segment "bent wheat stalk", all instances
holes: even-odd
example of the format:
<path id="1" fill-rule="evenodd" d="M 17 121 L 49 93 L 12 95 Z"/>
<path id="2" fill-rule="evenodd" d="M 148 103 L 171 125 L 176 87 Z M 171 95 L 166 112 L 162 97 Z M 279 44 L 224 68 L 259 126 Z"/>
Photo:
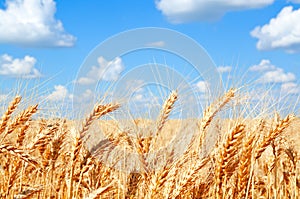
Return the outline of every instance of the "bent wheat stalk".
<path id="1" fill-rule="evenodd" d="M 12 122 L 9 126 L 6 134 L 10 134 L 17 128 L 24 125 L 26 122 L 30 120 L 31 116 L 37 112 L 38 108 L 38 104 L 36 104 L 36 105 L 28 107 L 28 108 L 20 113 Z"/>
<path id="2" fill-rule="evenodd" d="M 5 133 L 2 138 L 2 142 L 6 137 L 6 136 L 10 134 L 17 129 L 21 127 L 21 130 L 19 135 L 18 136 L 18 142 L 23 142 L 23 140 L 22 140 L 25 135 L 26 129 L 27 129 L 26 124 L 30 119 L 33 114 L 37 112 L 38 103 L 37 105 L 31 106 L 25 110 L 24 110 L 15 118 L 14 119 L 9 125 L 8 123 L 7 131 L 5 131 Z"/>
<path id="3" fill-rule="evenodd" d="M 13 112 L 15 111 L 21 100 L 21 97 L 20 96 L 16 96 L 9 106 L 8 108 L 2 117 L 0 127 L 0 134 L 4 131 L 7 126 L 7 124 L 9 120 L 10 119 Z"/>
<path id="4" fill-rule="evenodd" d="M 152 148 L 153 150 L 153 145 L 164 126 L 167 121 L 177 99 L 178 99 L 178 95 L 177 91 L 172 91 L 168 98 L 164 103 L 162 107 L 162 109 L 158 118 L 156 122 L 156 131 L 154 137 L 151 136 L 147 138 L 144 138 L 144 142 L 145 141 L 142 148 L 142 151 L 144 151 L 144 153 L 148 153 Z"/>
<path id="5" fill-rule="evenodd" d="M 110 104 L 103 105 L 99 105 L 95 106 L 91 114 L 86 118 L 81 130 L 80 130 L 75 139 L 75 142 L 73 146 L 73 151 L 71 155 L 71 164 L 70 179 L 70 183 L 68 191 L 68 197 L 71 198 L 73 197 L 73 178 L 76 160 L 78 158 L 82 148 L 83 139 L 91 125 L 93 121 L 109 113 L 114 111 L 120 107 L 120 105 L 119 104 L 115 104 L 109 103 Z"/>
<path id="6" fill-rule="evenodd" d="M 264 137 L 262 141 L 257 145 L 255 153 L 255 159 L 259 159 L 260 158 L 262 154 L 275 138 L 279 136 L 291 123 L 295 118 L 295 116 L 293 115 L 288 115 L 287 117 L 281 120 L 276 124 L 275 128 L 271 128 L 268 135 Z"/>
<path id="7" fill-rule="evenodd" d="M 207 128 L 211 123 L 213 119 L 216 115 L 226 104 L 230 102 L 230 101 L 235 95 L 236 89 L 231 88 L 222 98 L 221 98 L 215 102 L 210 105 L 209 107 L 204 110 L 202 119 L 200 122 L 199 126 L 199 130 L 195 133 L 194 138 L 191 143 L 190 143 L 188 148 L 189 148 L 190 151 L 193 147 L 197 147 L 196 151 L 197 150 L 199 150 L 202 146 L 206 136 L 206 130 Z"/>
<path id="8" fill-rule="evenodd" d="M 120 105 L 118 104 L 114 104 L 108 103 L 110 104 L 102 105 L 97 105 L 93 110 L 91 114 L 86 118 L 81 130 L 80 129 L 79 133 L 81 140 L 86 134 L 89 128 L 94 120 L 99 118 L 109 113 L 114 111 L 120 107 Z"/>
<path id="9" fill-rule="evenodd" d="M 35 167 L 39 166 L 39 163 L 28 154 L 24 152 L 24 151 L 13 146 L 8 144 L 2 144 L 4 145 L 0 145 L 0 154 L 3 153 L 8 153 L 13 156 L 18 157 L 26 162 L 27 162 L 35 166 Z"/>
<path id="10" fill-rule="evenodd" d="M 168 98 L 163 105 L 163 107 L 161 111 L 160 115 L 157 122 L 157 128 L 156 135 L 154 136 L 158 136 L 159 132 L 161 131 L 169 116 L 171 111 L 172 110 L 174 105 L 178 98 L 178 94 L 177 91 L 172 91 L 172 92 Z"/>

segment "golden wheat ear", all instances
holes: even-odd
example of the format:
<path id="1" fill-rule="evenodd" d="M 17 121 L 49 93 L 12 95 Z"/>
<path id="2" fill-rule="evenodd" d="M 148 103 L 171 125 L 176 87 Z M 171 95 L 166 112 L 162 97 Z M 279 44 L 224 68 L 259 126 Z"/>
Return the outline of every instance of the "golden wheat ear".
<path id="1" fill-rule="evenodd" d="M 17 157 L 22 160 L 28 163 L 34 165 L 32 166 L 38 167 L 40 165 L 38 161 L 33 158 L 27 153 L 23 150 L 16 148 L 16 147 L 9 144 L 4 144 L 0 145 L 0 154 L 4 153 L 9 154 L 15 157 Z"/>
<path id="2" fill-rule="evenodd" d="M 217 159 L 215 171 L 216 185 L 216 194 L 217 198 L 222 198 L 223 193 L 222 192 L 222 186 L 224 182 L 226 176 L 228 172 L 227 171 L 229 164 L 230 163 L 232 159 L 234 159 L 239 149 L 239 147 L 241 143 L 245 133 L 245 125 L 243 124 L 238 124 L 228 132 L 225 138 L 225 139 L 221 145 L 217 154 L 216 161 Z"/>
<path id="3" fill-rule="evenodd" d="M 172 91 L 168 98 L 164 103 L 162 107 L 162 109 L 157 121 L 156 128 L 157 128 L 155 137 L 156 135 L 157 137 L 159 133 L 162 129 L 164 125 L 168 119 L 169 116 L 174 106 L 174 105 L 178 98 L 178 94 L 177 91 Z"/>
<path id="4" fill-rule="evenodd" d="M 16 129 L 23 126 L 25 123 L 29 121 L 33 114 L 35 114 L 38 110 L 38 104 L 36 104 L 36 105 L 28 107 L 27 109 L 23 110 L 20 114 L 15 117 L 13 121 L 9 124 L 7 132 L 7 134 L 9 134 L 11 133 Z"/>
<path id="5" fill-rule="evenodd" d="M 95 107 L 90 115 L 86 118 L 81 130 L 80 129 L 79 133 L 81 140 L 86 134 L 93 121 L 105 115 L 114 111 L 120 107 L 120 104 L 116 104 L 108 103 L 110 104 L 103 105 L 99 105 L 95 106 Z"/>
<path id="6" fill-rule="evenodd" d="M 7 124 L 10 119 L 12 114 L 17 108 L 17 107 L 21 101 L 22 98 L 20 96 L 16 96 L 12 102 L 10 104 L 8 108 L 2 117 L 0 125 L 0 134 L 2 134 L 6 128 L 7 126 Z"/>
<path id="7" fill-rule="evenodd" d="M 127 186 L 126 198 L 132 198 L 136 196 L 137 188 L 138 190 L 139 183 L 142 177 L 142 175 L 140 173 L 136 172 L 130 172 L 129 176 L 127 177 L 128 181 Z"/>
<path id="8" fill-rule="evenodd" d="M 88 131 L 88 130 L 93 122 L 95 120 L 109 113 L 114 111 L 120 107 L 120 105 L 118 104 L 110 104 L 112 103 L 104 105 L 99 105 L 95 106 L 92 112 L 85 120 L 80 131 L 79 132 L 74 145 L 74 152 L 73 159 L 75 159 L 78 155 L 83 142 L 83 139 Z"/>
<path id="9" fill-rule="evenodd" d="M 268 135 L 264 136 L 264 137 L 261 142 L 257 145 L 255 153 L 255 159 L 259 159 L 260 158 L 262 154 L 275 138 L 276 138 L 281 134 L 282 134 L 285 129 L 289 127 L 291 123 L 295 118 L 295 116 L 293 115 L 289 115 L 285 117 L 287 118 L 281 119 L 283 120 L 277 119 L 279 117 L 276 117 L 276 122 L 277 120 L 275 127 L 271 127 L 270 131 L 269 131 Z"/>
<path id="10" fill-rule="evenodd" d="M 143 151 L 143 153 L 147 153 L 152 149 L 153 145 L 163 128 L 166 122 L 167 122 L 171 112 L 174 107 L 174 105 L 178 98 L 178 93 L 175 89 L 175 91 L 172 91 L 171 93 L 164 103 L 160 112 L 160 114 L 157 119 L 155 129 L 155 134 L 145 138 L 140 138 L 139 140 L 139 144 L 141 147 L 141 151 Z"/>
<path id="11" fill-rule="evenodd" d="M 198 150 L 198 151 L 202 148 L 204 140 L 205 140 L 206 136 L 206 132 L 213 119 L 217 114 L 217 113 L 221 111 L 223 107 L 227 104 L 234 98 L 236 91 L 237 90 L 232 88 L 224 95 L 221 98 L 214 102 L 203 111 L 203 115 L 201 120 L 199 124 L 199 128 L 197 132 L 196 131 L 191 142 L 189 145 L 188 150 L 190 151 L 194 150 Z"/>
<path id="12" fill-rule="evenodd" d="M 23 143 L 23 140 L 25 136 L 26 131 L 29 127 L 29 125 L 28 123 L 32 116 L 32 115 L 36 113 L 38 109 L 37 110 L 38 105 L 28 107 L 26 110 L 24 110 L 18 115 L 9 123 L 8 122 L 6 130 L 2 137 L 2 142 L 6 137 L 6 136 L 12 133 L 17 130 L 19 130 L 19 132 L 17 140 L 17 144 L 20 145 Z"/>
<path id="13" fill-rule="evenodd" d="M 238 191 L 238 198 L 245 198 L 245 197 L 247 193 L 247 186 L 249 182 L 250 176 L 250 171 L 252 163 L 253 163 L 252 159 L 254 140 L 255 142 L 256 137 L 255 135 L 251 135 L 246 138 L 246 141 L 244 141 L 242 149 L 241 156 L 239 160 L 238 177 L 237 189 Z"/>
<path id="14" fill-rule="evenodd" d="M 116 103 L 117 104 L 108 103 L 110 104 L 102 105 L 96 105 L 93 110 L 91 114 L 86 118 L 83 124 L 81 129 L 77 135 L 75 139 L 75 143 L 73 145 L 73 151 L 71 155 L 71 160 L 72 164 L 70 172 L 70 177 L 71 181 L 70 185 L 68 189 L 68 197 L 71 198 L 73 197 L 73 188 L 74 173 L 76 161 L 79 157 L 83 147 L 83 139 L 88 131 L 88 130 L 93 122 L 94 121 L 99 118 L 118 109 L 121 105 Z M 90 156 L 90 152 L 84 151 L 88 153 L 88 156 Z"/>

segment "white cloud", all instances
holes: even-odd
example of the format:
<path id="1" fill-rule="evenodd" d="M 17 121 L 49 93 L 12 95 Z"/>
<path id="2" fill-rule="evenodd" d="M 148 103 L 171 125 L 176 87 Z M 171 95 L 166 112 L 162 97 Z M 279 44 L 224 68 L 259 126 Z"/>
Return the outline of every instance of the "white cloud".
<path id="1" fill-rule="evenodd" d="M 272 65 L 270 60 L 263 59 L 258 65 L 254 65 L 249 68 L 249 71 L 256 71 L 260 72 L 274 70 L 276 69 L 276 66 Z"/>
<path id="2" fill-rule="evenodd" d="M 94 95 L 93 91 L 89 89 L 85 90 L 86 91 L 82 94 L 82 98 L 85 99 L 91 99 Z"/>
<path id="3" fill-rule="evenodd" d="M 124 85 L 124 89 L 127 89 L 125 90 L 129 92 L 129 93 L 133 91 L 135 92 L 139 92 L 144 89 L 142 88 L 145 84 L 144 80 L 138 79 L 133 79 L 129 81 L 126 81 L 126 84 Z"/>
<path id="4" fill-rule="evenodd" d="M 265 7 L 265 6 L 270 5 L 275 1 L 273 0 L 216 0 L 212 1 L 208 0 L 157 0 L 156 5 L 157 9 L 161 10 L 164 15 L 173 23 L 181 23 L 191 21 L 201 21 L 216 20 L 222 17 L 225 13 L 230 11 L 250 9 Z"/>
<path id="5" fill-rule="evenodd" d="M 289 83 L 285 83 L 281 85 L 281 91 L 285 93 L 292 94 L 300 94 L 300 86 L 293 82 L 287 82 Z"/>
<path id="6" fill-rule="evenodd" d="M 36 60 L 35 58 L 27 55 L 23 58 L 21 59 L 17 58 L 13 58 L 12 56 L 5 54 L 1 56 L 0 57 L 0 75 L 4 75 L 8 76 L 26 78 L 36 78 L 41 77 L 41 73 L 35 68 Z"/>
<path id="7" fill-rule="evenodd" d="M 87 77 L 82 77 L 80 78 L 79 79 L 77 82 L 77 83 L 84 85 L 94 84 L 92 83 L 96 82 L 95 79 Z"/>
<path id="8" fill-rule="evenodd" d="M 163 47 L 167 44 L 163 41 L 157 41 L 155 42 L 147 43 L 146 46 L 153 47 Z"/>
<path id="9" fill-rule="evenodd" d="M 143 88 L 139 88 L 141 89 L 136 90 L 132 95 L 130 100 L 134 103 L 144 103 L 152 101 L 153 99 L 148 98 L 150 97 L 146 97 L 146 93 L 144 89 Z"/>
<path id="10" fill-rule="evenodd" d="M 100 56 L 97 61 L 99 66 L 92 66 L 91 70 L 88 72 L 86 76 L 79 78 L 78 82 L 77 83 L 85 85 L 92 84 L 96 82 L 101 80 L 108 81 L 117 81 L 121 73 L 124 69 L 124 66 L 121 58 L 117 56 L 114 60 L 110 61 L 105 60 L 102 56 Z"/>
<path id="11" fill-rule="evenodd" d="M 133 97 L 133 101 L 140 101 L 138 102 L 143 101 L 145 100 L 145 96 L 144 98 L 143 94 L 135 94 Z"/>
<path id="12" fill-rule="evenodd" d="M 232 68 L 231 66 L 219 66 L 217 69 L 218 72 L 221 73 L 226 73 L 231 72 Z"/>
<path id="13" fill-rule="evenodd" d="M 258 26 L 250 32 L 252 37 L 258 38 L 258 41 L 256 45 L 259 50 L 264 50 L 283 49 L 288 52 L 292 53 L 300 51 L 300 9 L 294 11 L 292 6 L 284 7 L 276 17 L 271 19 L 269 23 L 262 26 Z"/>
<path id="14" fill-rule="evenodd" d="M 300 0 L 288 0 L 288 2 L 296 3 L 296 4 L 300 3 Z"/>
<path id="15" fill-rule="evenodd" d="M 60 85 L 56 85 L 55 87 L 54 85 L 54 91 L 46 97 L 50 101 L 62 101 L 68 99 L 72 99 L 73 97 L 73 95 L 71 94 L 69 94 L 68 89 L 64 86 Z"/>
<path id="16" fill-rule="evenodd" d="M 158 110 L 153 108 L 156 108 L 161 107 L 160 101 L 164 100 L 168 97 L 166 96 L 164 97 L 160 96 L 145 88 L 138 88 L 136 87 L 131 94 L 128 102 L 128 105 L 130 105 L 130 110 L 134 112 L 137 111 L 140 115 L 141 111 L 147 111 L 147 113 L 150 109 L 153 110 Z"/>
<path id="17" fill-rule="evenodd" d="M 284 83 L 291 82 L 296 80 L 296 77 L 294 73 L 289 72 L 285 72 L 282 68 L 276 67 L 276 66 L 272 64 L 270 60 L 263 59 L 258 65 L 254 65 L 249 68 L 249 71 L 256 72 L 261 72 L 263 73 L 261 77 L 258 80 L 259 83 Z"/>
<path id="18" fill-rule="evenodd" d="M 8 97 L 8 95 L 2 94 L 0 94 L 0 103 L 5 102 L 6 102 L 6 101 Z"/>
<path id="19" fill-rule="evenodd" d="M 74 95 L 73 94 L 71 95 L 67 94 L 69 95 L 69 98 L 73 99 L 73 103 L 80 104 L 82 105 L 80 106 L 89 105 L 90 105 L 91 101 L 92 103 L 95 96 L 95 93 L 90 89 L 87 89 L 83 90 L 81 91 L 83 92 L 77 93 Z"/>
<path id="20" fill-rule="evenodd" d="M 208 83 L 209 82 L 204 81 L 200 81 L 196 84 L 196 88 L 197 88 L 199 92 L 204 93 L 208 92 L 208 88 L 209 90 L 208 85 L 209 87 Z"/>
<path id="21" fill-rule="evenodd" d="M 281 83 L 294 81 L 296 78 L 296 77 L 293 73 L 287 72 L 289 73 L 284 72 L 284 70 L 280 68 L 276 68 L 275 70 L 266 72 L 267 73 L 263 74 L 260 80 L 260 82 L 265 83 Z"/>
<path id="22" fill-rule="evenodd" d="M 5 5 L 6 5 L 5 9 L 0 9 L 0 43 L 8 43 L 20 45 L 24 46 L 53 47 L 69 47 L 74 45 L 76 38 L 73 36 L 65 32 L 62 22 L 56 19 L 55 20 L 56 5 L 53 0 L 6 0 Z"/>

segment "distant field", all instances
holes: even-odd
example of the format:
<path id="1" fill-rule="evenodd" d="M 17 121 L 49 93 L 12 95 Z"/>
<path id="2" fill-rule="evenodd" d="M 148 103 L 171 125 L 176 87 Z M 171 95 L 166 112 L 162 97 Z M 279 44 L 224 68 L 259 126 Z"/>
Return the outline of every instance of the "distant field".
<path id="1" fill-rule="evenodd" d="M 33 105 L 24 110 L 19 110 L 17 106 L 21 103 L 21 97 L 17 97 L 9 104 L 0 122 L 0 198 L 7 198 L 157 198 L 299 198 L 300 180 L 299 154 L 300 148 L 300 119 L 292 115 L 282 116 L 274 113 L 274 118 L 236 119 L 218 118 L 216 114 L 226 107 L 235 95 L 235 90 L 229 90 L 223 97 L 206 108 L 201 119 L 170 120 L 169 116 L 177 99 L 177 92 L 172 92 L 161 108 L 161 112 L 156 121 L 142 119 L 118 121 L 101 120 L 104 115 L 110 114 L 119 108 L 120 104 L 104 104 L 96 105 L 87 118 L 81 121 L 71 121 L 63 119 L 31 119 L 38 110 L 38 105 Z"/>

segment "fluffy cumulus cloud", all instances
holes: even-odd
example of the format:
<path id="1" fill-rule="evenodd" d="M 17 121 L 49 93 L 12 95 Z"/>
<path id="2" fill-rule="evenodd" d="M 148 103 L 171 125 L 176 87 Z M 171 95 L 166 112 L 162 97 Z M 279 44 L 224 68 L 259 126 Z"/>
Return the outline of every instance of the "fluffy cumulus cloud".
<path id="1" fill-rule="evenodd" d="M 41 73 L 35 68 L 36 60 L 35 58 L 27 55 L 23 58 L 14 58 L 7 54 L 5 54 L 0 56 L 0 75 L 13 77 L 24 78 L 36 78 L 41 77 Z"/>
<path id="2" fill-rule="evenodd" d="M 218 72 L 221 73 L 226 73 L 231 72 L 232 68 L 231 66 L 219 66 L 217 69 Z"/>
<path id="3" fill-rule="evenodd" d="M 263 59 L 258 65 L 254 65 L 249 68 L 250 71 L 257 72 L 261 72 L 262 74 L 258 81 L 261 83 L 284 83 L 291 82 L 296 80 L 296 75 L 290 72 L 285 72 L 282 68 L 276 67 L 276 66 L 272 64 L 270 60 Z"/>
<path id="4" fill-rule="evenodd" d="M 226 12 L 231 11 L 250 9 L 259 8 L 272 4 L 275 0 L 216 0 L 212 1 L 208 0 L 156 0 L 156 6 L 171 22 L 176 23 L 181 23 L 191 21 L 203 21 L 216 20 L 223 16 Z"/>
<path id="5" fill-rule="evenodd" d="M 73 97 L 73 95 L 69 93 L 68 89 L 65 86 L 61 85 L 58 85 L 54 86 L 54 91 L 46 97 L 50 101 L 63 101 L 68 99 L 72 99 Z"/>
<path id="6" fill-rule="evenodd" d="M 291 53 L 300 52 L 300 9 L 294 10 L 292 6 L 288 6 L 283 8 L 277 16 L 269 21 L 269 23 L 262 26 L 258 26 L 250 32 L 252 36 L 258 39 L 258 41 L 256 45 L 259 50 L 265 50 L 282 49 L 286 51 Z"/>
<path id="7" fill-rule="evenodd" d="M 209 89 L 209 87 L 208 82 L 204 81 L 200 81 L 196 83 L 196 88 L 197 88 L 199 92 L 203 93 L 207 93 Z"/>
<path id="8" fill-rule="evenodd" d="M 66 47 L 73 46 L 75 41 L 75 37 L 67 33 L 64 29 L 62 22 L 56 19 L 55 20 L 56 5 L 53 0 L 6 0 L 4 9 L 0 9 L 0 43 L 8 43 L 26 46 L 51 47 Z"/>
<path id="9" fill-rule="evenodd" d="M 82 90 L 82 92 L 74 94 L 70 94 L 68 91 L 66 99 L 67 98 L 72 99 L 74 104 L 80 104 L 80 106 L 89 105 L 93 100 L 96 94 L 95 92 L 94 92 L 90 89 L 84 89 L 86 90 Z"/>
<path id="10" fill-rule="evenodd" d="M 92 84 L 97 82 L 98 81 L 102 80 L 107 81 L 117 81 L 121 73 L 124 69 L 124 66 L 121 58 L 117 57 L 111 61 L 107 61 L 106 59 L 101 56 L 100 56 L 97 61 L 98 62 L 98 66 L 92 66 L 90 71 L 88 72 L 86 76 L 80 78 L 77 82 L 78 83 L 84 85 Z"/>
<path id="11" fill-rule="evenodd" d="M 287 82 L 289 83 L 285 83 L 281 85 L 281 90 L 283 93 L 294 94 L 300 94 L 300 86 L 297 84 L 293 82 Z"/>
<path id="12" fill-rule="evenodd" d="M 261 82 L 264 83 L 281 83 L 294 81 L 296 78 L 295 74 L 289 72 L 285 72 L 282 68 L 276 68 L 276 69 L 271 71 L 267 71 L 261 78 Z"/>
<path id="13" fill-rule="evenodd" d="M 264 59 L 259 63 L 259 64 L 251 66 L 249 69 L 251 71 L 256 71 L 260 72 L 274 70 L 276 69 L 276 66 L 273 65 L 270 60 Z"/>

